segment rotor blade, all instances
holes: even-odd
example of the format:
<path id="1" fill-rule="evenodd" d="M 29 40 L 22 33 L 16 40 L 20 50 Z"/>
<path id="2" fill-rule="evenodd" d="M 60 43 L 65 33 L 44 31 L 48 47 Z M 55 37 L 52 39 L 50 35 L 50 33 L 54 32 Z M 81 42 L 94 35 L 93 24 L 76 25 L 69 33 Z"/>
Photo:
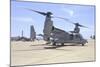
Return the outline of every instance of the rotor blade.
<path id="1" fill-rule="evenodd" d="M 57 18 L 62 19 L 71 23 L 73 24 L 75 23 L 66 18 L 54 16 L 51 17 L 53 18 Z"/>
<path id="2" fill-rule="evenodd" d="M 32 9 L 28 9 L 28 10 L 33 11 L 40 14 L 45 16 L 46 14 L 47 16 L 47 13 L 38 11 Z"/>
<path id="3" fill-rule="evenodd" d="M 77 24 L 67 18 L 60 17 L 54 16 L 51 17 L 53 18 L 57 18 L 62 19 L 71 23 L 75 25 Z M 78 26 L 86 28 L 88 28 L 88 27 L 78 24 Z"/>
<path id="4" fill-rule="evenodd" d="M 81 27 L 88 28 L 88 27 L 82 25 L 78 25 Z"/>
<path id="5" fill-rule="evenodd" d="M 73 23 L 76 25 L 81 26 L 79 27 L 89 28 L 78 23 Z"/>

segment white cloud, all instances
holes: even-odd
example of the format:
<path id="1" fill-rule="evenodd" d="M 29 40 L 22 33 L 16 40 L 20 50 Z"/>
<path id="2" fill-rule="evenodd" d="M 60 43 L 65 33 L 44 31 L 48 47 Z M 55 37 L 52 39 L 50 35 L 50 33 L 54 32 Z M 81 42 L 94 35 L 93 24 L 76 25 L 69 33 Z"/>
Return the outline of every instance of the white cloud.
<path id="1" fill-rule="evenodd" d="M 72 9 L 64 7 L 63 5 L 62 7 L 62 11 L 66 12 L 66 13 L 70 15 L 68 16 L 73 16 L 74 15 L 74 11 Z"/>

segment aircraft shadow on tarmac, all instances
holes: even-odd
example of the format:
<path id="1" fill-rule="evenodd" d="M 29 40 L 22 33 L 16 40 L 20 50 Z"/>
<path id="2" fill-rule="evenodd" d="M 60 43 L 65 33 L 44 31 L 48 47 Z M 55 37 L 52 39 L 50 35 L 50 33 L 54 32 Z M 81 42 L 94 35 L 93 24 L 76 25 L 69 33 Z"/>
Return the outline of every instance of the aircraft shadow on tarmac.
<path id="1" fill-rule="evenodd" d="M 70 49 L 70 45 L 71 46 L 75 47 L 74 46 L 80 47 L 84 47 L 88 45 L 82 46 L 79 44 L 74 44 L 62 45 L 64 46 L 60 45 L 55 46 L 44 44 L 40 44 L 42 45 L 30 45 L 31 48 L 31 46 L 36 47 L 41 47 L 39 48 L 32 49 L 22 50 L 13 50 L 16 51 L 29 51 L 40 50 L 44 50 L 49 49 L 56 50 L 69 51 L 71 51 L 69 49 L 61 48 L 62 47 L 66 47 L 67 45 Z M 60 48 L 60 49 L 59 50 L 59 48 Z"/>

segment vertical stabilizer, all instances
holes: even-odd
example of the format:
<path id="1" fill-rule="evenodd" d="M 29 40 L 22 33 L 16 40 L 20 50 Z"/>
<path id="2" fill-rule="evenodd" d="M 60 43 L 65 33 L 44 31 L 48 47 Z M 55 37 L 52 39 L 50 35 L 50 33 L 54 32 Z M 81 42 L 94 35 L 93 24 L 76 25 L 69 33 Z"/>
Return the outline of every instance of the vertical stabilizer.
<path id="1" fill-rule="evenodd" d="M 36 33 L 33 25 L 31 25 L 30 28 L 30 37 L 31 41 L 35 41 L 34 40 L 36 37 Z"/>
<path id="2" fill-rule="evenodd" d="M 50 39 L 51 31 L 52 33 L 53 21 L 50 19 L 52 18 L 46 17 L 46 20 L 45 21 L 43 33 L 44 33 L 44 40 L 48 41 Z"/>

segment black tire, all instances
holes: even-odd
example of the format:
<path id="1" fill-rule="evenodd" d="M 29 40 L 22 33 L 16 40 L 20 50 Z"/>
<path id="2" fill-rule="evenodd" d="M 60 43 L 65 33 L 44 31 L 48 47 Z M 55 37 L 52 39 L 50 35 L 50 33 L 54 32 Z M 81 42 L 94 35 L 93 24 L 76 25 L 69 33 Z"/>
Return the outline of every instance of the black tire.
<path id="1" fill-rule="evenodd" d="M 56 46 L 56 44 L 57 43 L 53 42 L 53 46 Z"/>
<path id="2" fill-rule="evenodd" d="M 64 46 L 64 43 L 61 43 L 61 46 Z"/>
<path id="3" fill-rule="evenodd" d="M 84 44 L 81 45 L 84 46 Z"/>

